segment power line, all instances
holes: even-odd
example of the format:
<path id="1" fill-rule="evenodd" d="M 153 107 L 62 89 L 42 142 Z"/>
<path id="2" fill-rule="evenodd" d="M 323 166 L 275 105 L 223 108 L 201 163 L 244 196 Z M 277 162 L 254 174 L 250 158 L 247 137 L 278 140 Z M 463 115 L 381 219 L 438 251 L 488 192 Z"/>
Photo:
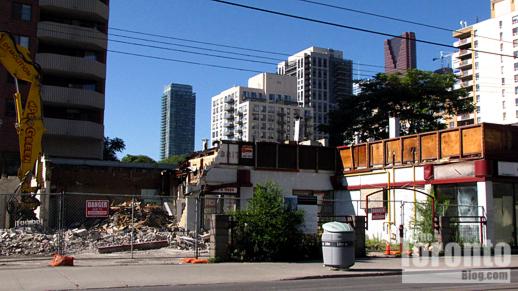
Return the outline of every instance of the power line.
<path id="1" fill-rule="evenodd" d="M 210 1 L 228 5 L 262 12 L 286 17 L 316 23 L 322 24 L 335 27 L 379 35 L 395 38 L 403 39 L 407 40 L 408 38 L 403 36 L 367 29 L 363 28 L 350 26 L 332 22 L 301 16 L 277 11 L 256 7 L 232 2 L 221 0 L 208 0 Z M 409 39 L 421 43 L 432 45 L 451 48 L 458 49 L 452 45 L 435 42 L 416 38 L 417 39 Z M 473 48 L 469 48 L 470 51 L 502 56 L 510 57 L 514 58 L 514 55 L 509 55 L 486 51 L 471 49 Z"/>
<path id="2" fill-rule="evenodd" d="M 380 18 L 387 19 L 399 22 L 412 24 L 414 25 L 426 27 L 449 32 L 454 32 L 458 30 L 456 29 L 448 28 L 435 25 L 428 24 L 421 22 L 407 20 L 390 16 L 373 13 L 349 8 L 342 6 L 335 5 L 309 0 L 294 0 L 297 1 L 304 2 L 312 4 L 326 7 L 341 10 L 347 11 L 360 14 L 372 16 Z M 478 37 L 496 41 L 501 41 L 503 42 L 512 43 L 512 41 L 505 41 L 500 39 L 479 35 L 475 35 Z"/>
<path id="3" fill-rule="evenodd" d="M 201 41 L 194 40 L 169 36 L 158 34 L 149 33 L 137 31 L 125 29 L 113 27 L 109 27 L 109 29 L 114 30 L 133 33 L 145 35 L 158 37 L 162 38 L 178 40 L 189 42 L 209 45 L 223 47 L 250 51 L 270 54 L 286 56 L 288 56 L 291 54 L 286 53 L 255 49 L 235 46 L 227 45 L 218 43 Z"/>
<path id="4" fill-rule="evenodd" d="M 262 73 L 262 71 L 241 68 L 235 67 L 225 66 L 213 64 L 189 61 L 175 59 L 162 57 L 147 55 L 135 53 L 120 51 L 116 50 L 106 49 L 107 52 L 109 52 L 121 54 L 134 56 L 153 59 L 168 61 L 183 63 L 191 64 L 195 65 L 211 67 L 218 68 L 234 70 L 240 71 L 244 71 L 258 73 Z"/>
<path id="5" fill-rule="evenodd" d="M 202 53 L 182 50 L 168 48 L 164 47 L 149 45 L 123 41 L 110 39 L 109 38 L 92 36 L 85 35 L 80 35 L 85 37 L 95 39 L 119 43 L 132 45 L 137 46 L 146 47 L 165 50 L 174 51 L 199 55 L 214 57 L 234 60 L 245 61 L 263 64 L 276 65 L 275 63 L 259 61 L 246 59 L 237 58 L 225 56 L 209 54 Z M 78 36 L 81 34 L 77 34 L 72 32 L 66 32 L 42 28 L 41 30 L 70 35 L 74 35 Z M 377 71 L 367 70 L 361 69 L 363 70 L 354 70 L 356 71 L 360 71 L 368 73 L 380 73 Z"/>
<path id="6" fill-rule="evenodd" d="M 205 53 L 190 51 L 186 50 L 176 49 L 159 46 L 138 43 L 119 40 L 115 40 L 104 37 L 89 36 L 81 35 L 88 38 L 96 39 L 113 42 L 127 44 L 137 46 L 146 47 L 165 50 L 174 51 L 184 53 L 200 55 L 213 57 L 227 59 L 242 61 L 252 62 L 256 63 L 272 65 L 276 65 L 276 63 L 248 59 L 225 56 Z M 51 32 L 67 34 L 78 35 L 72 32 L 64 32 L 60 31 L 41 28 L 40 30 L 51 31 Z"/>

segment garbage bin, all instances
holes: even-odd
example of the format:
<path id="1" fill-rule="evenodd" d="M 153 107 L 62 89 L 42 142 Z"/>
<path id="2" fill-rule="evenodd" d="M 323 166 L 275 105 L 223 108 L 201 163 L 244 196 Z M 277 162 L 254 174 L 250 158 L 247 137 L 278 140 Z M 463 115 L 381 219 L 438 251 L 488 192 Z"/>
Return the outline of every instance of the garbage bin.
<path id="1" fill-rule="evenodd" d="M 354 244 L 355 238 L 354 228 L 349 224 L 337 222 L 331 222 L 323 224 L 324 233 L 322 235 L 322 249 L 324 265 L 325 266 L 337 268 L 350 268 L 355 262 Z"/>

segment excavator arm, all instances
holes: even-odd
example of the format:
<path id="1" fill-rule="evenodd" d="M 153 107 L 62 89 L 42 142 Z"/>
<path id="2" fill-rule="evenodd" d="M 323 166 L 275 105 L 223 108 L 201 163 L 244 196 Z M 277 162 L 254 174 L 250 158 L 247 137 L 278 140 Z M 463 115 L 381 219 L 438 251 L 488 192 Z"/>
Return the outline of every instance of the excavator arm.
<path id="1" fill-rule="evenodd" d="M 35 171 L 36 166 L 39 161 L 42 154 L 42 137 L 45 130 L 43 125 L 42 116 L 40 88 L 40 77 L 39 66 L 33 62 L 27 49 L 16 44 L 12 35 L 7 32 L 0 31 L 0 62 L 14 78 L 16 87 L 16 91 L 14 95 L 16 114 L 16 128 L 19 139 L 20 163 L 18 174 L 22 196 L 22 207 L 26 207 L 34 208 L 35 203 L 33 199 L 24 199 L 23 193 L 28 193 L 35 192 L 36 188 L 31 186 L 31 180 L 34 175 L 39 185 L 41 182 L 41 178 Z M 30 87 L 28 95 L 24 103 L 18 85 L 18 79 L 30 83 Z M 27 204 L 33 204 L 31 207 Z"/>

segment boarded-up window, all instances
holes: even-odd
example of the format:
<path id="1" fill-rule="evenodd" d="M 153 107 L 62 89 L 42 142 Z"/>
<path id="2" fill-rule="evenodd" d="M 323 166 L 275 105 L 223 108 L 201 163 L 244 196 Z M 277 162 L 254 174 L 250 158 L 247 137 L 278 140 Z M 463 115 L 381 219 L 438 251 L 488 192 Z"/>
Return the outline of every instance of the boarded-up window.
<path id="1" fill-rule="evenodd" d="M 335 155 L 336 149 L 334 148 L 319 148 L 318 165 L 319 165 L 317 169 L 334 171 L 335 169 Z"/>
<path id="2" fill-rule="evenodd" d="M 278 147 L 278 168 L 292 169 L 296 169 L 297 165 L 297 146 L 293 145 L 279 144 Z"/>
<path id="3" fill-rule="evenodd" d="M 316 169 L 316 154 L 317 148 L 313 147 L 305 146 L 300 146 L 299 149 L 299 168 L 302 169 Z"/>
<path id="4" fill-rule="evenodd" d="M 257 167 L 262 168 L 275 168 L 276 166 L 276 144 L 270 143 L 257 143 Z"/>

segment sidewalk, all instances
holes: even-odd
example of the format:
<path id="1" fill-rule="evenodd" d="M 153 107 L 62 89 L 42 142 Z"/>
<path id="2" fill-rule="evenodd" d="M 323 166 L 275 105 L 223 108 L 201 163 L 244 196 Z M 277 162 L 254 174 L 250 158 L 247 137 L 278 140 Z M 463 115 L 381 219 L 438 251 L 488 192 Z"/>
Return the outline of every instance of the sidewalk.
<path id="1" fill-rule="evenodd" d="M 45 290 L 80 289 L 137 286 L 169 286 L 191 284 L 202 284 L 269 281 L 352 276 L 374 276 L 400 274 L 401 270 L 401 258 L 374 258 L 357 260 L 356 264 L 348 271 L 336 271 L 323 267 L 321 262 L 299 263 L 226 263 L 195 265 L 178 265 L 178 259 L 156 259 L 152 260 L 134 259 L 77 260 L 74 267 L 60 267 L 54 268 L 46 266 L 50 259 L 27 262 L 8 262 L 2 261 L 0 268 L 0 290 Z M 512 256 L 510 268 L 518 268 L 518 256 Z"/>

